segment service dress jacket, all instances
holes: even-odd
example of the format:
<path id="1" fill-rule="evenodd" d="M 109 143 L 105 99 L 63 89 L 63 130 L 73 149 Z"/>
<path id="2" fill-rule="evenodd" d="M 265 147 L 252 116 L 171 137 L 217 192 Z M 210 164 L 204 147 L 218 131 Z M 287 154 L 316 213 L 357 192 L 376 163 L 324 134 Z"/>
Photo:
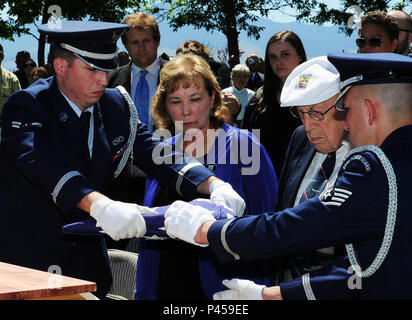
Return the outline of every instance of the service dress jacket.
<path id="1" fill-rule="evenodd" d="M 103 237 L 81 237 L 63 236 L 61 229 L 63 225 L 89 218 L 89 214 L 76 207 L 80 200 L 90 192 L 97 191 L 104 194 L 111 184 L 120 162 L 128 147 L 128 142 L 132 132 L 130 128 L 131 108 L 118 89 L 107 89 L 93 109 L 94 123 L 94 134 L 92 158 L 88 163 L 82 156 L 81 138 L 82 132 L 80 120 L 60 91 L 55 77 L 41 79 L 28 88 L 15 93 L 6 101 L 3 111 L 2 151 L 0 157 L 0 261 L 47 271 L 55 266 L 65 275 L 97 282 L 97 295 L 102 298 L 109 291 L 111 284 L 111 275 L 106 248 Z M 213 174 L 195 160 L 186 158 L 179 163 L 169 163 L 159 158 L 153 158 L 157 147 L 162 149 L 162 144 L 152 139 L 152 134 L 139 121 L 132 148 L 136 165 L 172 188 L 177 188 L 184 198 L 191 199 L 197 194 L 196 189 L 198 184 Z"/>

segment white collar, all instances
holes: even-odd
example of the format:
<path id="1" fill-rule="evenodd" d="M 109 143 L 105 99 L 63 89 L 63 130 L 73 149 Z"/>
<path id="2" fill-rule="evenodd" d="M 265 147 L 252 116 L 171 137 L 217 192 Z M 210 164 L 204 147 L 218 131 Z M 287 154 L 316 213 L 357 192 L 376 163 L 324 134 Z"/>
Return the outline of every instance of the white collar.
<path id="1" fill-rule="evenodd" d="M 59 89 L 59 90 L 65 98 L 70 106 L 79 118 L 80 118 L 81 114 L 83 111 L 74 103 Z M 87 111 L 90 111 L 93 116 L 93 112 L 94 106 L 92 106 L 88 108 Z"/>
<path id="2" fill-rule="evenodd" d="M 159 58 L 157 56 L 156 58 L 152 64 L 146 68 L 144 70 L 147 70 L 149 74 L 156 75 L 158 71 L 160 68 Z M 133 63 L 132 64 L 132 70 L 133 76 L 135 76 L 139 75 L 140 71 L 144 69 L 142 69 L 140 68 Z"/>

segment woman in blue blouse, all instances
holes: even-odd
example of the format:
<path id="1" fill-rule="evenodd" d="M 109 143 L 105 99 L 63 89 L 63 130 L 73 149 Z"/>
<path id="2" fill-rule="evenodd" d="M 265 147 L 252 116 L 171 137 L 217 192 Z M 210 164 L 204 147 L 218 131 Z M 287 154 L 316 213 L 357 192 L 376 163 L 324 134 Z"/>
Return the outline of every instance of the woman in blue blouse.
<path id="1" fill-rule="evenodd" d="M 155 124 L 158 129 L 155 133 L 162 139 L 168 140 L 173 148 L 183 148 L 185 152 L 196 158 L 208 168 L 214 172 L 217 177 L 231 184 L 234 190 L 245 199 L 246 207 L 244 214 L 254 214 L 274 210 L 276 204 L 278 183 L 271 161 L 266 151 L 255 136 L 246 130 L 237 129 L 224 123 L 229 111 L 223 105 L 219 86 L 207 62 L 199 56 L 188 54 L 177 56 L 163 67 L 160 74 L 160 81 L 152 103 L 152 114 Z M 175 239 L 159 240 L 147 240 L 141 239 L 137 269 L 135 299 L 172 299 L 193 300 L 211 299 L 214 293 L 223 290 L 222 280 L 235 277 L 252 280 L 258 283 L 271 284 L 274 271 L 274 261 L 268 260 L 249 262 L 237 262 L 225 265 L 219 264 L 209 248 L 201 248 L 189 245 Z M 167 205 L 181 198 L 176 192 L 162 186 L 158 181 L 147 179 L 144 205 L 153 207 Z"/>

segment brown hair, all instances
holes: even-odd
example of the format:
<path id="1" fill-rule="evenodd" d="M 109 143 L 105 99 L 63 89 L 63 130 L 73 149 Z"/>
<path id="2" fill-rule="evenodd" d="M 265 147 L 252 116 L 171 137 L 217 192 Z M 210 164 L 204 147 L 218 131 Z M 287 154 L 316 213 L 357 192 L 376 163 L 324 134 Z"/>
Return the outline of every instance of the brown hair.
<path id="1" fill-rule="evenodd" d="M 47 78 L 47 70 L 43 67 L 37 67 L 32 70 L 32 77 L 36 75 L 40 76 L 38 77 L 41 78 Z"/>
<path id="2" fill-rule="evenodd" d="M 373 11 L 366 13 L 361 19 L 361 23 L 360 30 L 361 30 L 363 25 L 366 24 L 375 24 L 381 26 L 387 33 L 391 41 L 395 39 L 399 39 L 399 30 L 396 19 L 390 15 L 385 12 L 381 11 Z"/>
<path id="3" fill-rule="evenodd" d="M 71 52 L 60 47 L 56 45 L 52 45 L 50 48 L 51 51 L 50 52 L 52 57 L 52 61 L 57 58 L 60 58 L 67 61 L 69 67 L 73 67 L 72 66 L 76 58 L 76 56 Z"/>
<path id="4" fill-rule="evenodd" d="M 222 110 L 222 100 L 220 87 L 209 65 L 204 59 L 199 56 L 191 54 L 178 55 L 178 56 L 166 63 L 160 72 L 160 78 L 158 87 L 152 101 L 152 111 L 151 111 L 155 126 L 159 129 L 167 129 L 174 133 L 174 124 L 167 111 L 166 106 L 166 102 L 167 96 L 182 87 L 187 88 L 194 84 L 196 87 L 200 88 L 203 80 L 205 88 L 210 96 L 215 95 L 214 102 L 211 112 L 210 119 L 211 128 L 217 129 L 221 126 L 226 115 L 227 110 Z"/>
<path id="5" fill-rule="evenodd" d="M 128 24 L 132 29 L 136 29 L 141 31 L 146 30 L 151 30 L 153 38 L 156 42 L 160 41 L 160 33 L 158 25 L 154 17 L 143 12 L 137 12 L 126 17 L 123 22 L 124 24 Z M 121 37 L 123 45 L 127 45 L 127 35 L 126 37 L 127 31 Z"/>
<path id="6" fill-rule="evenodd" d="M 297 34 L 290 30 L 286 30 L 275 33 L 269 40 L 266 46 L 265 55 L 265 73 L 263 89 L 263 93 L 262 97 L 263 101 L 259 101 L 257 108 L 259 109 L 260 113 L 264 113 L 268 107 L 269 108 L 274 107 L 278 105 L 276 94 L 277 92 L 281 91 L 281 81 L 279 77 L 275 74 L 271 66 L 268 52 L 270 45 L 278 41 L 287 41 L 290 45 L 294 47 L 300 59 L 300 63 L 305 62 L 307 59 L 305 50 L 303 44 L 301 40 Z"/>
<path id="7" fill-rule="evenodd" d="M 181 54 L 186 54 L 190 53 L 201 56 L 202 57 L 208 61 L 209 59 L 209 51 L 207 47 L 201 43 L 195 40 L 188 40 L 183 42 L 182 42 L 176 50 L 176 55 Z"/>

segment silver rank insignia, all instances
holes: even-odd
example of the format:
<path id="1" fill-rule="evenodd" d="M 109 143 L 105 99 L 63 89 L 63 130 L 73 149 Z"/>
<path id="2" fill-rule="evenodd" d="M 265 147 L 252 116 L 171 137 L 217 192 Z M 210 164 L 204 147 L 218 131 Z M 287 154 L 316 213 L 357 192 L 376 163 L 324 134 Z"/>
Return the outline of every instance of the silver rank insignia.
<path id="1" fill-rule="evenodd" d="M 352 192 L 346 189 L 339 187 L 333 187 L 323 191 L 319 197 L 322 202 L 327 206 L 333 206 L 340 207 L 352 194 Z"/>
<path id="2" fill-rule="evenodd" d="M 120 137 L 116 137 L 112 142 L 113 145 L 116 146 L 121 143 L 125 141 L 125 138 L 122 136 L 118 136 Z"/>

